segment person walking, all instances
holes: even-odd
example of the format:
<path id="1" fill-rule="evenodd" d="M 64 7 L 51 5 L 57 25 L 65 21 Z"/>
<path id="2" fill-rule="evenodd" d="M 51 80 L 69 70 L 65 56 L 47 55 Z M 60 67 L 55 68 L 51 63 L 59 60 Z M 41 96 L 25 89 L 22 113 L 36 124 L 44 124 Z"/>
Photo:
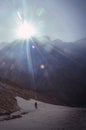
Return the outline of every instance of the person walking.
<path id="1" fill-rule="evenodd" d="M 38 107 L 37 102 L 36 101 L 34 105 L 36 110 Z"/>

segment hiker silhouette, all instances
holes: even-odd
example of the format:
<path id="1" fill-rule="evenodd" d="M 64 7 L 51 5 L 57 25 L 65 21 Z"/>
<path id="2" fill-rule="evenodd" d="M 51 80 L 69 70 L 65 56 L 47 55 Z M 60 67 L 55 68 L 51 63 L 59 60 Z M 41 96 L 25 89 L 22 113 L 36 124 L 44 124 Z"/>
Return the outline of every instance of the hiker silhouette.
<path id="1" fill-rule="evenodd" d="M 36 101 L 34 105 L 36 110 L 38 107 L 37 102 Z"/>

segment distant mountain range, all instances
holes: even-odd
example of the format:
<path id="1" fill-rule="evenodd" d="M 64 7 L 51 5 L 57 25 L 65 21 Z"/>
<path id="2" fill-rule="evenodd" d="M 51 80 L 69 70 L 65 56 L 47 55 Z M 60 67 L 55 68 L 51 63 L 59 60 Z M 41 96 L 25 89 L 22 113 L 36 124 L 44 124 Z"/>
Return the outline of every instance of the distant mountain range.
<path id="1" fill-rule="evenodd" d="M 51 41 L 49 37 L 45 36 L 45 37 L 38 39 L 34 38 L 34 36 L 31 40 L 27 40 L 21 41 L 23 40 L 17 40 L 11 43 L 1 43 L 0 46 L 1 46 L 0 53 L 0 75 L 1 79 L 8 80 L 12 82 L 16 85 L 22 88 L 26 88 L 29 89 L 34 90 L 45 95 L 49 95 L 51 98 L 55 98 L 55 100 L 58 100 L 58 97 L 62 97 L 60 98 L 63 99 L 66 104 L 71 105 L 86 105 L 86 57 L 85 59 L 86 53 L 86 38 L 77 41 L 72 43 L 67 43 L 57 39 L 58 40 Z"/>

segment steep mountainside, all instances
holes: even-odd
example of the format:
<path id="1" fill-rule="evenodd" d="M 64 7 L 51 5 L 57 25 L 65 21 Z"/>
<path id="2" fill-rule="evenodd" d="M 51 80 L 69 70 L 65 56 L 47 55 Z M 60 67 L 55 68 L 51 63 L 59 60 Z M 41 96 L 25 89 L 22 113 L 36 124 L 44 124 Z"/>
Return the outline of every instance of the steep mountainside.
<path id="1" fill-rule="evenodd" d="M 39 93 L 48 95 L 46 94 L 53 92 L 52 96 L 58 100 L 58 97 L 55 96 L 58 95 L 67 103 L 65 104 L 74 105 L 85 105 L 86 103 L 86 96 L 85 98 L 86 92 L 86 72 L 85 57 L 86 43 L 83 39 L 74 43 L 65 43 L 59 40 L 53 41 L 51 41 L 48 37 L 48 40 L 41 41 L 38 39 L 32 38 L 32 40 L 26 41 L 19 41 L 17 40 L 12 43 L 5 45 L 0 51 L 0 76 L 4 79 L 9 80 L 13 82 L 22 88 L 26 88 L 31 90 L 35 90 Z"/>
<path id="2" fill-rule="evenodd" d="M 55 104 L 62 105 L 66 105 L 65 102 L 64 102 L 60 99 L 58 95 L 55 96 L 58 97 L 57 99 L 53 97 L 53 93 L 51 92 L 45 93 L 47 94 L 40 93 L 27 89 L 21 88 L 18 86 L 13 85 L 14 83 L 9 81 L 9 82 L 5 80 L 1 81 L 3 82 L 0 81 L 0 116 L 5 115 L 9 115 L 14 112 L 19 111 L 20 109 L 17 103 L 16 97 L 18 96 L 28 100 L 30 99 L 34 99 L 45 102 Z"/>

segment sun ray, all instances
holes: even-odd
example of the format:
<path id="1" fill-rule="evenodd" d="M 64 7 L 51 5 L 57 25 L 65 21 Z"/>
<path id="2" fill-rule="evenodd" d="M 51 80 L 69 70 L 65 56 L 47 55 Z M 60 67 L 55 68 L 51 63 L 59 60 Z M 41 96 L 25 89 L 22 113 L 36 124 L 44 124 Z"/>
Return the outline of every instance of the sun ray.
<path id="1" fill-rule="evenodd" d="M 51 82 L 49 74 L 49 70 L 48 65 L 49 65 L 46 59 L 45 58 L 45 57 L 40 50 L 40 49 L 36 44 L 33 39 L 32 37 L 31 39 L 32 41 L 36 47 L 36 48 L 41 56 L 45 63 L 45 65 L 43 64 L 40 65 L 40 68 L 42 66 L 41 70 L 42 69 L 46 69 L 46 71 L 48 75 L 47 78 L 46 76 L 49 86 L 53 85 L 51 83 Z"/>
<path id="2" fill-rule="evenodd" d="M 57 53 L 58 51 L 58 53 L 71 61 L 72 61 L 77 64 L 81 67 L 82 67 L 80 63 L 76 60 L 65 53 L 59 48 L 57 50 L 56 47 L 54 45 L 50 44 Z M 57 59 L 57 54 L 56 57 L 53 57 L 52 55 L 52 57 Z"/>
<path id="3" fill-rule="evenodd" d="M 27 65 L 28 64 L 28 69 L 30 71 L 31 74 L 31 78 L 32 78 L 32 86 L 34 87 L 34 90 L 36 90 L 35 78 L 34 78 L 34 70 L 33 70 L 32 56 L 31 56 L 31 52 L 30 52 L 31 50 L 30 50 L 30 44 L 28 43 L 30 41 L 26 40 Z M 35 95 L 34 95 L 35 96 Z M 35 98 L 35 97 L 34 98 Z"/>

